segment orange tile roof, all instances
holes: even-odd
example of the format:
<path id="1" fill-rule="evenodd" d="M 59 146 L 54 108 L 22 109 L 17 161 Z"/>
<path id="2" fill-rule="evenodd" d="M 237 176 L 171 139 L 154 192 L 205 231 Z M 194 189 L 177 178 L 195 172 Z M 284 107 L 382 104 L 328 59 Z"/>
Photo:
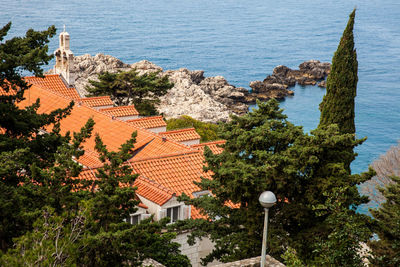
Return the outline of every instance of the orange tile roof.
<path id="1" fill-rule="evenodd" d="M 192 150 L 191 148 L 180 143 L 169 140 L 163 140 L 162 137 L 147 130 L 136 127 L 120 120 L 113 120 L 111 116 L 97 111 L 84 105 L 79 106 L 75 105 L 72 110 L 70 115 L 61 120 L 61 134 L 65 134 L 67 131 L 78 132 L 84 125 L 89 118 L 93 118 L 95 122 L 92 137 L 87 140 L 83 144 L 84 149 L 94 151 L 95 141 L 95 134 L 98 133 L 109 150 L 113 151 L 117 151 L 123 143 L 127 141 L 131 136 L 132 132 L 137 131 L 135 147 L 135 152 L 134 159 L 137 155 L 139 158 L 148 157 L 152 157 L 179 151 L 183 152 Z M 41 98 L 41 105 L 37 113 L 49 113 L 58 108 L 65 108 L 71 100 L 52 91 L 34 85 L 24 93 L 29 95 L 29 97 L 19 103 L 19 106 L 24 107 L 32 104 L 37 98 Z"/>
<path id="2" fill-rule="evenodd" d="M 80 179 L 89 180 L 93 180 L 97 179 L 96 174 L 96 169 L 86 168 L 84 168 L 80 173 L 78 177 Z M 139 202 L 138 206 L 143 208 L 145 209 L 148 209 L 148 207 L 140 201 L 140 200 L 136 195 L 136 199 L 139 200 L 140 204 Z M 140 177 L 138 177 L 135 181 L 136 184 L 137 179 L 138 181 Z M 139 192 L 139 189 L 135 191 L 135 193 Z M 123 185 L 121 186 L 125 186 L 127 185 Z M 135 183 L 134 186 L 136 186 Z M 143 179 L 145 178 L 140 178 Z M 166 190 L 168 190 L 167 188 Z"/>
<path id="3" fill-rule="evenodd" d="M 97 179 L 96 177 L 95 170 L 94 170 L 90 168 L 84 168 L 80 173 L 78 177 L 78 178 L 86 180 L 93 180 Z"/>
<path id="4" fill-rule="evenodd" d="M 102 163 L 99 159 L 99 154 L 94 151 L 92 151 L 88 149 L 86 149 L 85 152 L 77 161 L 84 166 L 94 168 L 102 165 Z"/>
<path id="5" fill-rule="evenodd" d="M 76 89 L 74 88 L 67 87 L 60 76 L 57 74 L 53 75 L 47 75 L 43 78 L 33 76 L 27 77 L 25 77 L 25 80 L 29 83 L 33 85 L 37 85 L 42 87 L 45 89 L 53 91 L 70 98 L 77 101 L 81 98 Z"/>
<path id="6" fill-rule="evenodd" d="M 163 186 L 154 181 L 142 176 L 140 176 L 135 180 L 134 184 L 137 188 L 136 193 L 141 196 L 161 206 L 163 205 L 175 195 L 174 192 Z"/>
<path id="7" fill-rule="evenodd" d="M 111 96 L 101 96 L 97 97 L 93 97 L 81 98 L 80 100 L 82 103 L 83 104 L 90 107 L 109 106 L 113 106 L 114 104 L 110 97 Z"/>
<path id="8" fill-rule="evenodd" d="M 101 109 L 98 111 L 103 112 L 115 117 L 134 116 L 140 115 L 139 114 L 139 113 L 132 104 L 128 106 L 120 106 L 107 108 Z"/>
<path id="9" fill-rule="evenodd" d="M 11 88 L 10 83 L 6 80 L 4 80 L 4 84 L 5 85 L 1 86 L 0 87 L 0 96 L 7 96 L 16 95 L 16 93 L 17 91 Z M 6 90 L 3 86 L 7 87 L 8 87 L 7 90 L 8 88 L 7 92 Z"/>
<path id="10" fill-rule="evenodd" d="M 199 139 L 201 138 L 199 134 L 196 132 L 195 128 L 186 128 L 188 129 L 183 129 L 170 131 L 158 133 L 161 135 L 170 139 L 174 140 L 178 142 L 193 140 Z"/>
<path id="11" fill-rule="evenodd" d="M 189 197 L 194 192 L 200 191 L 199 187 L 193 183 L 193 181 L 200 182 L 202 177 L 207 178 L 211 178 L 210 173 L 205 173 L 203 170 L 204 157 L 198 150 L 186 153 L 175 153 L 168 155 L 152 158 L 141 160 L 129 160 L 135 172 L 152 180 L 171 190 L 179 196 L 183 193 L 187 194 Z"/>
<path id="12" fill-rule="evenodd" d="M 131 120 L 127 120 L 127 122 L 137 127 L 148 129 L 167 126 L 167 125 L 162 116 L 156 116 L 152 117 L 145 117 Z"/>
<path id="13" fill-rule="evenodd" d="M 191 145 L 192 148 L 199 149 L 204 155 L 204 152 L 205 146 L 209 147 L 211 150 L 213 154 L 218 154 L 222 153 L 224 149 L 221 147 L 219 147 L 227 142 L 224 140 L 217 140 L 219 141 L 215 141 L 204 143 L 199 144 Z"/>
<path id="14" fill-rule="evenodd" d="M 145 209 L 149 209 L 148 208 L 144 203 L 140 202 L 139 202 L 138 206 Z M 139 199 L 138 199 L 139 201 L 141 200 Z"/>

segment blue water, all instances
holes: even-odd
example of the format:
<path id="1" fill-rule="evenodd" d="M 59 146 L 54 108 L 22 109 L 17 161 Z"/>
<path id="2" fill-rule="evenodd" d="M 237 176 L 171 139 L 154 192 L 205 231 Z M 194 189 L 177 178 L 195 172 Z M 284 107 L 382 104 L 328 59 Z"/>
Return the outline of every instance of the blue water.
<path id="1" fill-rule="evenodd" d="M 212 1 L 177 0 L 139 1 L 96 0 L 76 1 L 32 0 L 28 1 L 0 0 L 0 26 L 11 20 L 13 25 L 10 35 L 22 35 L 29 26 L 41 31 L 53 23 L 61 31 L 64 23 L 71 36 L 71 49 L 77 55 L 103 53 L 112 55 L 126 62 L 131 63 L 144 59 L 152 61 L 165 69 L 187 68 L 204 70 L 207 76 L 222 75 L 233 85 L 247 87 L 250 81 L 264 79 L 276 65 L 282 64 L 295 69 L 302 61 L 313 59 L 330 62 L 348 19 L 348 14 L 357 6 L 356 24 L 354 29 L 359 65 L 358 95 L 356 99 L 356 116 L 357 136 L 362 137 L 367 136 L 368 140 L 357 149 L 359 156 L 352 166 L 353 172 L 365 171 L 370 163 L 400 139 L 400 2 L 396 0 L 375 0 L 363 1 L 339 0 L 333 1 L 311 0 L 306 1 L 290 0 L 277 1 L 267 0 L 240 1 L 234 0 Z M 303 126 L 308 131 L 316 127 L 319 119 L 318 105 L 326 91 L 317 87 L 305 87 L 295 86 L 295 97 L 288 98 L 281 104 L 292 122 Z M 54 51 L 58 45 L 57 37 L 50 44 L 50 52 Z"/>

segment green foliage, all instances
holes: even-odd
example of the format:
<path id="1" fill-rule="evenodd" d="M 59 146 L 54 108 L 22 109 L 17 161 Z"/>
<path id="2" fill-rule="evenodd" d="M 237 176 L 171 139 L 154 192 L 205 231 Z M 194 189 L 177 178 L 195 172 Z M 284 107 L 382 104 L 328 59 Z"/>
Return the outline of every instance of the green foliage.
<path id="1" fill-rule="evenodd" d="M 377 209 L 369 210 L 375 219 L 374 231 L 377 235 L 379 239 L 370 241 L 369 245 L 372 250 L 373 257 L 370 260 L 374 266 L 383 266 L 392 267 L 400 265 L 400 177 L 391 177 L 393 183 L 387 185 L 383 188 L 379 188 L 380 191 L 387 200 Z"/>
<path id="2" fill-rule="evenodd" d="M 349 175 L 343 163 L 342 157 L 349 154 L 355 146 L 361 144 L 364 140 L 354 140 L 353 134 L 342 134 L 336 125 L 317 129 L 308 134 L 304 134 L 301 127 L 295 126 L 288 121 L 275 100 L 264 103 L 258 103 L 259 108 L 241 117 L 232 117 L 232 121 L 221 126 L 221 137 L 227 141 L 221 154 L 215 155 L 207 148 L 205 153 L 207 166 L 204 168 L 213 172 L 213 180 L 204 179 L 198 184 L 202 190 L 209 190 L 214 195 L 193 199 L 183 195 L 182 200 L 193 205 L 212 220 L 198 220 L 191 222 L 178 223 L 176 227 L 193 230 L 190 242 L 198 237 L 209 236 L 216 245 L 214 250 L 204 260 L 203 264 L 218 259 L 227 262 L 260 255 L 263 224 L 263 210 L 258 201 L 260 193 L 267 190 L 274 192 L 278 200 L 276 205 L 270 209 L 270 222 L 268 242 L 268 253 L 279 259 L 285 247 L 292 247 L 297 251 L 299 259 L 306 265 L 311 265 L 322 251 L 316 251 L 315 244 L 319 242 L 327 242 L 332 238 L 331 233 L 340 228 L 332 217 L 336 210 L 328 208 L 323 215 L 313 207 L 326 204 L 332 192 L 344 188 L 339 203 L 346 210 L 345 214 L 357 223 L 362 222 L 367 223 L 365 216 L 356 214 L 354 211 L 359 204 L 367 202 L 367 198 L 359 195 L 356 185 L 368 179 L 373 175 L 372 171 L 363 174 Z M 332 241 L 330 249 L 340 249 L 341 243 Z M 364 235 L 360 237 L 364 242 L 368 238 Z M 331 256 L 337 260 L 341 255 Z"/>
<path id="3" fill-rule="evenodd" d="M 71 113 L 73 102 L 65 108 L 53 111 L 48 114 L 36 114 L 40 104 L 38 99 L 32 106 L 21 109 L 16 104 L 23 100 L 23 92 L 29 88 L 21 76 L 22 71 L 30 71 L 37 75 L 42 75 L 41 65 L 46 64 L 53 57 L 47 55 L 47 40 L 56 33 L 54 26 L 43 32 L 28 31 L 24 38 L 16 37 L 3 42 L 11 23 L 0 29 L 0 87 L 6 92 L 17 90 L 16 94 L 4 95 L 0 96 L 0 242 L 2 252 L 0 256 L 0 264 L 6 266 L 92 266 L 97 265 L 104 266 L 139 265 L 144 258 L 151 257 L 169 266 L 186 266 L 190 264 L 188 258 L 179 254 L 179 244 L 173 243 L 174 233 L 161 233 L 167 222 L 153 223 L 149 220 L 137 226 L 132 226 L 122 220 L 135 211 L 137 202 L 132 185 L 136 176 L 124 162 L 131 157 L 130 153 L 134 143 L 134 136 L 123 145 L 119 152 L 109 152 L 97 135 L 96 147 L 105 165 L 99 169 L 96 181 L 76 179 L 82 168 L 76 161 L 84 152 L 81 144 L 90 137 L 95 122 L 90 118 L 78 133 L 60 135 L 60 121 Z M 149 78 L 155 83 L 153 87 L 160 86 L 164 82 Z"/>
<path id="4" fill-rule="evenodd" d="M 220 139 L 218 136 L 218 125 L 211 123 L 207 123 L 196 120 L 189 116 L 185 115 L 182 116 L 178 118 L 174 118 L 167 120 L 167 131 L 186 128 L 191 128 L 191 127 L 195 128 L 197 133 L 201 136 L 201 142 L 206 142 Z"/>
<path id="5" fill-rule="evenodd" d="M 85 213 L 81 210 L 72 220 L 67 220 L 65 216 L 59 216 L 50 208 L 45 208 L 42 214 L 36 221 L 33 226 L 33 231 L 29 232 L 22 236 L 15 239 L 15 247 L 7 251 L 7 253 L 0 258 L 0 264 L 3 266 L 76 266 L 75 262 L 76 250 L 79 249 L 79 239 L 82 237 L 85 223 Z"/>
<path id="6" fill-rule="evenodd" d="M 212 222 L 205 220 L 197 220 L 193 226 L 193 237 L 208 236 L 216 243 L 215 249 L 204 259 L 204 263 L 217 259 L 227 262 L 260 255 L 263 224 L 263 208 L 259 205 L 258 198 L 260 193 L 266 190 L 274 191 L 278 199 L 277 205 L 270 211 L 271 219 L 270 235 L 268 241 L 269 253 L 276 254 L 281 254 L 281 245 L 287 243 L 287 238 L 283 231 L 280 217 L 286 204 L 284 200 L 289 196 L 294 197 L 296 193 L 296 184 L 290 182 L 290 177 L 286 171 L 288 160 L 286 152 L 299 136 L 303 135 L 302 129 L 288 122 L 279 107 L 277 101 L 272 101 L 265 103 L 258 103 L 259 108 L 241 117 L 233 116 L 231 122 L 222 125 L 221 137 L 227 141 L 221 154 L 215 155 L 207 148 L 205 153 L 207 164 L 206 170 L 211 170 L 213 174 L 213 180 L 203 179 L 199 185 L 202 190 L 210 190 L 215 197 L 206 196 L 194 199 L 183 198 L 189 203 L 200 209 L 202 213 L 208 215 Z M 236 204 L 234 208 L 225 204 L 230 201 Z"/>
<path id="7" fill-rule="evenodd" d="M 296 250 L 290 247 L 289 246 L 283 255 L 282 254 L 282 259 L 283 259 L 286 266 L 289 267 L 305 267 L 305 266 L 302 261 L 298 258 Z"/>
<path id="8" fill-rule="evenodd" d="M 0 182 L 0 219 L 1 223 L 0 230 L 0 248 L 5 251 L 12 242 L 12 238 L 20 235 L 32 227 L 32 216 L 40 205 L 42 197 L 36 191 L 36 185 L 32 177 L 33 171 L 38 169 L 47 169 L 54 166 L 58 148 L 69 141 L 68 136 L 63 136 L 59 134 L 58 122 L 70 113 L 73 103 L 63 109 L 59 109 L 47 114 L 36 114 L 40 105 L 38 100 L 30 106 L 20 109 L 17 105 L 23 98 L 23 94 L 29 87 L 20 74 L 27 71 L 39 76 L 43 74 L 41 66 L 48 63 L 52 56 L 47 56 L 49 38 L 53 36 L 56 31 L 54 26 L 49 27 L 46 31 L 39 32 L 29 29 L 24 37 L 16 37 L 4 40 L 11 26 L 10 22 L 0 30 L 0 87 L 6 92 L 16 92 L 16 94 L 0 95 L 0 126 L 2 130 L 0 134 L 0 156 L 2 160 L 0 166 L 0 173 L 2 178 Z M 49 133 L 41 133 L 41 129 L 49 129 L 53 126 Z"/>
<path id="9" fill-rule="evenodd" d="M 90 201 L 93 203 L 92 209 L 93 219 L 99 223 L 96 226 L 96 230 L 103 229 L 108 232 L 112 223 L 124 222 L 123 220 L 136 211 L 135 206 L 139 203 L 135 198 L 135 191 L 133 187 L 134 181 L 138 175 L 134 174 L 130 165 L 125 163 L 131 156 L 131 152 L 135 143 L 137 133 L 133 131 L 131 138 L 123 144 L 118 152 L 108 151 L 98 134 L 95 139 L 96 144 L 95 148 L 99 154 L 99 158 L 104 165 L 97 169 L 96 177 L 99 178 L 94 181 L 93 186 L 96 190 L 92 192 Z"/>
<path id="10" fill-rule="evenodd" d="M 131 152 L 135 142 L 136 132 L 134 132 L 129 140 L 123 144 L 118 152 L 108 151 L 100 137 L 96 135 L 96 149 L 104 165 L 97 169 L 97 178 L 93 184 L 94 190 L 86 204 L 90 216 L 87 225 L 81 248 L 78 253 L 77 264 L 87 266 L 113 266 L 124 265 L 139 266 L 144 258 L 152 258 L 168 266 L 189 266 L 190 262 L 186 256 L 180 255 L 179 244 L 173 243 L 174 233 L 161 233 L 162 229 L 166 227 L 167 220 L 151 223 L 150 219 L 137 225 L 130 225 L 123 220 L 135 212 L 138 202 L 135 197 L 135 190 L 133 183 L 137 176 L 126 162 L 131 156 Z"/>
<path id="11" fill-rule="evenodd" d="M 159 72 L 152 72 L 141 75 L 134 69 L 126 72 L 114 73 L 106 72 L 98 76 L 99 81 L 95 81 L 89 80 L 90 86 L 86 88 L 91 96 L 110 95 L 117 105 L 125 105 L 134 104 L 139 113 L 144 116 L 157 115 L 157 111 L 155 105 L 159 103 L 158 97 L 166 94 L 168 90 L 172 88 L 173 84 L 169 81 L 167 76 L 160 76 Z"/>
<path id="12" fill-rule="evenodd" d="M 356 95 L 356 91 L 358 79 L 357 72 L 358 69 L 357 54 L 354 48 L 354 41 L 353 30 L 355 14 L 355 8 L 350 16 L 346 29 L 344 31 L 338 47 L 333 57 L 332 62 L 331 71 L 327 79 L 327 92 L 320 106 L 321 113 L 320 126 L 326 126 L 332 124 L 338 124 L 340 132 L 345 133 L 355 133 L 355 126 L 354 119 L 355 115 L 354 110 L 354 100 Z"/>
<path id="13" fill-rule="evenodd" d="M 314 253 L 316 256 L 312 265 L 319 266 L 364 266 L 363 260 L 367 257 L 361 253 L 362 249 L 361 242 L 364 242 L 370 238 L 371 234 L 370 230 L 365 222 L 371 219 L 365 215 L 356 215 L 354 210 L 349 210 L 346 205 L 346 201 L 342 198 L 347 195 L 347 188 L 342 187 L 340 188 L 335 188 L 330 194 L 326 193 L 324 194 L 328 197 L 325 204 L 321 204 L 315 207 L 319 216 L 327 216 L 325 221 L 331 230 L 326 240 L 319 239 L 315 244 L 315 249 Z"/>
<path id="14" fill-rule="evenodd" d="M 28 88 L 27 84 L 21 77 L 21 73 L 24 71 L 29 71 L 39 76 L 44 73 L 40 66 L 47 65 L 52 58 L 52 55 L 47 55 L 49 38 L 53 37 L 57 31 L 54 26 L 49 27 L 46 31 L 38 32 L 31 29 L 28 30 L 25 37 L 17 37 L 4 41 L 4 39 L 11 27 L 11 22 L 10 22 L 0 29 L 0 86 L 7 91 L 10 85 L 12 89 L 16 90 L 20 89 L 22 91 Z M 20 93 L 16 99 L 21 99 L 22 95 Z"/>

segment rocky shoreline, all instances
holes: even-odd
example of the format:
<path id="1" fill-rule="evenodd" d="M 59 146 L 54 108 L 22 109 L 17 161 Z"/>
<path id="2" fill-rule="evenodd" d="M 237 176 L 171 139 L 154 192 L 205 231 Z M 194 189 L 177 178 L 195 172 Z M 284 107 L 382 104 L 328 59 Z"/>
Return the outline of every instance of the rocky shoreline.
<path id="1" fill-rule="evenodd" d="M 329 74 L 330 64 L 313 60 L 301 63 L 298 70 L 293 70 L 284 66 L 278 66 L 273 70 L 273 74 L 268 76 L 262 81 L 250 82 L 251 92 L 242 87 L 236 87 L 228 83 L 223 76 L 204 77 L 204 71 L 198 70 L 193 71 L 183 68 L 176 70 L 164 70 L 160 67 L 150 62 L 145 60 L 132 64 L 127 64 L 112 56 L 100 54 L 93 56 L 87 54 L 74 57 L 75 75 L 76 73 L 75 87 L 82 97 L 87 95 L 85 88 L 90 80 L 97 80 L 98 74 L 106 71 L 110 72 L 127 71 L 134 68 L 141 74 L 149 72 L 159 71 L 161 75 L 167 75 L 174 86 L 166 95 L 160 98 L 161 102 L 156 109 L 167 118 L 174 118 L 184 115 L 188 115 L 198 120 L 209 122 L 228 121 L 231 114 L 241 115 L 247 113 L 249 104 L 254 104 L 258 98 L 263 101 L 273 98 L 281 99 L 294 93 L 288 89 L 297 83 L 303 85 L 315 85 L 317 81 L 322 80 Z"/>
<path id="2" fill-rule="evenodd" d="M 275 67 L 272 74 L 267 76 L 263 81 L 254 81 L 249 84 L 252 90 L 249 101 L 257 99 L 263 100 L 267 100 L 271 98 L 282 99 L 289 95 L 294 95 L 293 91 L 288 89 L 298 84 L 303 86 L 308 85 L 316 85 L 318 82 L 318 86 L 323 87 L 327 86 L 324 79 L 329 75 L 331 64 L 329 63 L 322 63 L 317 60 L 309 60 L 311 61 L 306 61 L 300 64 L 298 70 L 294 70 L 282 65 Z"/>

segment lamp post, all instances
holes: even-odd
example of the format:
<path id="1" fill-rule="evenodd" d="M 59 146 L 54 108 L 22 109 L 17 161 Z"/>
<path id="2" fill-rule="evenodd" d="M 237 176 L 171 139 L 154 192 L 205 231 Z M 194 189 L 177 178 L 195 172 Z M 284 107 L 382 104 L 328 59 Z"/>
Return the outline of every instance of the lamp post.
<path id="1" fill-rule="evenodd" d="M 266 254 L 267 238 L 268 218 L 268 214 L 269 210 L 276 202 L 277 201 L 275 195 L 270 191 L 265 191 L 260 195 L 259 200 L 260 204 L 264 207 L 265 213 L 264 224 L 263 239 L 262 246 L 261 263 L 261 267 L 265 267 Z"/>

